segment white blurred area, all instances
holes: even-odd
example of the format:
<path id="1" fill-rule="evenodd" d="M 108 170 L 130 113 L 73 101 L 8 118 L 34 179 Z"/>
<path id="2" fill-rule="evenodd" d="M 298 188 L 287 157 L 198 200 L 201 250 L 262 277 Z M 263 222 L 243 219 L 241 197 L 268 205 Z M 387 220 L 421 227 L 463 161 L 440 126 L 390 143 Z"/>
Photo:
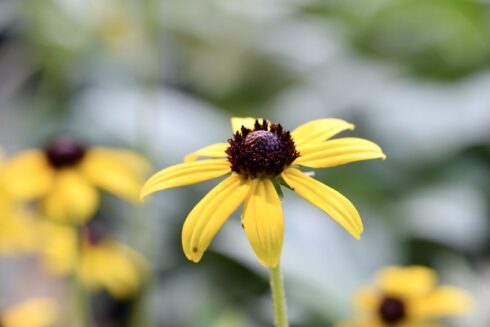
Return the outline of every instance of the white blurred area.
<path id="1" fill-rule="evenodd" d="M 248 116 L 264 116 L 280 123 L 290 129 L 311 119 L 323 117 L 342 117 L 358 126 L 352 135 L 369 138 L 381 145 L 388 157 L 386 162 L 375 162 L 381 171 L 387 166 L 387 174 L 396 179 L 415 166 L 455 155 L 463 148 L 476 144 L 488 143 L 490 135 L 490 72 L 483 72 L 447 84 L 421 80 L 406 73 L 403 67 L 362 57 L 347 47 L 340 26 L 324 20 L 291 15 L 299 1 L 271 1 L 209 1 L 209 5 L 188 1 L 167 1 L 172 17 L 163 12 L 159 14 L 166 28 L 182 31 L 211 44 L 203 56 L 190 61 L 193 65 L 186 68 L 187 77 L 207 91 L 219 93 L 239 83 L 247 67 L 243 52 L 256 52 L 265 55 L 295 74 L 297 82 L 281 91 L 261 108 L 249 108 Z M 288 286 L 292 322 L 303 314 L 301 307 L 307 306 L 328 317 L 348 317 L 352 291 L 370 282 L 379 268 L 385 265 L 406 263 L 404 250 L 399 241 L 409 236 L 444 244 L 471 255 L 488 242 L 488 201 L 481 194 L 481 181 L 488 176 L 488 168 L 469 164 L 468 171 L 454 172 L 447 183 L 414 189 L 408 198 L 397 199 L 383 207 L 372 206 L 343 191 L 341 185 L 330 185 L 346 195 L 359 209 L 366 228 L 361 241 L 355 241 L 329 218 L 291 192 L 286 192 L 284 203 L 286 233 L 282 264 Z M 93 142 L 108 138 L 143 150 L 155 161 L 155 170 L 179 162 L 188 153 L 208 144 L 221 142 L 231 137 L 228 111 L 200 97 L 163 83 L 147 87 L 135 82 L 122 81 L 108 69 L 102 83 L 92 83 L 82 89 L 68 104 L 68 126 Z M 8 75 L 0 85 L 0 121 L 2 142 L 9 151 L 20 148 L 15 136 L 23 139 L 23 127 L 33 126 L 30 112 L 22 109 L 23 101 L 5 89 L 16 75 Z M 219 233 L 212 246 L 215 250 L 237 259 L 254 270 L 267 273 L 258 263 L 240 227 L 236 213 Z M 464 256 L 441 260 L 440 271 L 453 268 L 465 272 L 452 279 L 475 291 L 482 306 L 490 303 L 488 287 L 479 289 L 490 283 L 489 263 L 483 267 L 471 267 Z M 190 210 L 185 191 L 158 197 L 161 206 L 175 212 Z M 472 327 L 486 326 L 490 321 L 487 313 L 480 310 L 469 320 Z M 163 49 L 162 63 L 171 63 L 172 50 Z M 193 189 L 204 195 L 210 186 L 196 185 Z M 162 238 L 170 237 L 161 226 L 157 231 Z M 365 163 L 360 163 L 351 167 L 354 172 Z M 87 75 L 98 76 L 101 71 L 92 71 Z M 441 276 L 455 277 L 446 272 Z"/>

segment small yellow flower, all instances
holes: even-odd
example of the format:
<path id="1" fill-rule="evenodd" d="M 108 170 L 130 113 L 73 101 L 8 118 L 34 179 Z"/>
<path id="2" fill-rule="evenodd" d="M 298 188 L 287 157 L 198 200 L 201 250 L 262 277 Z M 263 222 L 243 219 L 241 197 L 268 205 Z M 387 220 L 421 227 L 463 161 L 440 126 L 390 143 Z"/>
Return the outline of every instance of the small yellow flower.
<path id="1" fill-rule="evenodd" d="M 472 299 L 464 290 L 449 286 L 437 286 L 437 276 L 435 272 L 427 267 L 417 266 L 407 267 L 388 267 L 382 270 L 378 276 L 377 285 L 373 287 L 366 287 L 359 290 L 355 298 L 355 303 L 362 316 L 361 320 L 357 321 L 338 323 L 337 327 L 434 327 L 441 326 L 432 320 L 435 318 L 468 313 L 472 306 Z"/>
<path id="2" fill-rule="evenodd" d="M 287 186 L 329 215 L 358 240 L 363 229 L 362 222 L 356 209 L 348 199 L 336 191 L 303 173 L 297 168 L 301 166 L 315 168 L 336 166 L 356 161 L 386 157 L 378 146 L 367 140 L 359 138 L 346 138 L 330 139 L 344 130 L 352 130 L 355 126 L 339 119 L 321 119 L 312 121 L 300 126 L 291 132 L 285 131 L 281 125 L 271 124 L 265 120 L 260 121 L 253 118 L 232 118 L 232 127 L 235 134 L 229 143 L 213 144 L 188 155 L 184 162 L 162 170 L 150 178 L 145 184 L 141 192 L 142 198 L 156 191 L 196 183 L 231 174 L 206 195 L 192 210 L 185 221 L 182 233 L 182 241 L 184 253 L 189 260 L 196 262 L 200 260 L 216 233 L 231 214 L 243 203 L 242 226 L 260 262 L 266 266 L 275 267 L 279 262 L 283 240 L 283 215 L 279 196 L 277 192 L 280 183 Z M 215 158 L 196 161 L 201 156 Z"/>
<path id="3" fill-rule="evenodd" d="M 52 300 L 45 298 L 34 298 L 11 307 L 0 313 L 0 326 L 7 327 L 49 327 L 54 326 L 59 314 L 57 306 Z"/>
<path id="4" fill-rule="evenodd" d="M 18 154 L 6 162 L 4 172 L 7 177 L 6 185 L 13 196 L 21 200 L 40 200 L 46 216 L 57 221 L 82 223 L 93 216 L 98 207 L 99 195 L 97 187 L 131 201 L 136 201 L 138 193 L 144 179 L 148 166 L 146 160 L 132 151 L 99 147 L 86 147 L 70 138 L 62 137 L 53 141 L 44 150 L 36 149 L 28 150 Z"/>
<path id="5" fill-rule="evenodd" d="M 137 252 L 119 242 L 110 239 L 98 225 L 91 223 L 82 228 L 82 239 L 80 253 L 78 254 L 80 243 L 76 229 L 70 226 L 45 222 L 41 231 L 42 238 L 40 244 L 40 248 L 43 264 L 47 271 L 55 275 L 66 276 L 70 274 L 79 274 L 84 285 L 93 292 L 104 289 L 117 298 L 127 298 L 133 296 L 141 289 L 146 271 L 146 264 L 144 258 Z"/>

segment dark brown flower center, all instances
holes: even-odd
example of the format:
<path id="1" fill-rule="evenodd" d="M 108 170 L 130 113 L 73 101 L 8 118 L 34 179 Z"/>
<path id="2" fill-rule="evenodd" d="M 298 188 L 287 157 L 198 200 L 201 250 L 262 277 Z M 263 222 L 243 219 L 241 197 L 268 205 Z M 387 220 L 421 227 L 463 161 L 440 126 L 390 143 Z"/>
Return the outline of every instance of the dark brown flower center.
<path id="1" fill-rule="evenodd" d="M 89 221 L 83 228 L 82 226 L 82 233 L 87 244 L 90 245 L 95 245 L 99 244 L 105 240 L 107 239 L 107 231 L 106 227 L 99 223 L 93 221 Z"/>
<path id="2" fill-rule="evenodd" d="M 45 152 L 49 162 L 52 167 L 58 169 L 73 166 L 80 162 L 83 158 L 86 152 L 85 147 L 71 138 L 67 137 L 60 137 L 51 142 L 45 149 Z"/>
<path id="3" fill-rule="evenodd" d="M 379 310 L 379 314 L 381 318 L 385 323 L 392 324 L 397 323 L 401 321 L 405 318 L 406 314 L 406 309 L 405 305 L 402 300 L 394 297 L 385 297 L 381 303 Z"/>
<path id="4" fill-rule="evenodd" d="M 234 172 L 253 178 L 258 177 L 277 176 L 295 160 L 300 154 L 297 152 L 289 131 L 284 131 L 280 124 L 270 124 L 264 120 L 262 123 L 256 121 L 253 130 L 242 126 L 241 130 L 236 132 L 233 139 L 228 140 L 230 145 L 226 151 L 230 163 Z"/>

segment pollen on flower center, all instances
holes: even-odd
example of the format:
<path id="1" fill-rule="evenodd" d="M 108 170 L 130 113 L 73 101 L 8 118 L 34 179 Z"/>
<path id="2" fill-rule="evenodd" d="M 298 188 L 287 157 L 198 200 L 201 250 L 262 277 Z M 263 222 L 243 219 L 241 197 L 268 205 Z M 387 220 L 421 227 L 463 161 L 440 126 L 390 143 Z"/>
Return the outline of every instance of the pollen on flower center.
<path id="1" fill-rule="evenodd" d="M 264 156 L 275 151 L 280 151 L 281 147 L 281 143 L 278 137 L 274 134 L 268 131 L 259 130 L 251 132 L 247 135 L 244 141 L 244 146 L 250 148 L 254 153 L 258 154 L 260 153 L 264 155 Z"/>
<path id="2" fill-rule="evenodd" d="M 399 322 L 405 318 L 406 314 L 406 310 L 405 305 L 400 299 L 393 297 L 385 297 L 381 303 L 379 310 L 379 314 L 382 320 L 387 323 L 391 324 Z"/>
<path id="3" fill-rule="evenodd" d="M 241 130 L 234 135 L 234 138 L 229 140 L 230 145 L 226 151 L 230 163 L 232 171 L 252 178 L 270 176 L 277 176 L 297 158 L 299 157 L 289 131 L 284 131 L 281 125 L 271 124 L 264 120 L 260 123 L 256 121 L 253 130 L 242 126 Z"/>
<path id="4" fill-rule="evenodd" d="M 51 142 L 45 149 L 46 156 L 49 162 L 52 167 L 57 169 L 62 168 L 73 166 L 80 162 L 85 155 L 86 150 L 85 147 L 71 138 L 67 137 L 60 137 Z"/>

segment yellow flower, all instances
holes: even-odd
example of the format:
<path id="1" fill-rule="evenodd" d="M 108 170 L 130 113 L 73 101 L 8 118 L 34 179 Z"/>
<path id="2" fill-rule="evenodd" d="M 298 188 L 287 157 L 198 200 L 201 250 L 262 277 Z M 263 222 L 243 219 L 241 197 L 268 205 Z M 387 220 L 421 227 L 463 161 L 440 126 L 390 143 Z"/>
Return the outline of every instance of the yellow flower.
<path id="1" fill-rule="evenodd" d="M 387 267 L 379 273 L 376 287 L 366 287 L 359 290 L 355 298 L 356 306 L 363 316 L 362 320 L 337 324 L 338 327 L 433 327 L 442 326 L 433 321 L 434 318 L 468 313 L 472 306 L 472 299 L 464 290 L 449 286 L 437 286 L 437 276 L 435 272 L 427 267 L 417 266 L 407 267 Z"/>
<path id="2" fill-rule="evenodd" d="M 90 223 L 82 229 L 82 239 L 80 253 L 78 254 L 79 241 L 76 229 L 70 226 L 45 222 L 41 231 L 42 239 L 40 244 L 43 266 L 52 274 L 65 276 L 71 274 L 78 274 L 86 287 L 93 291 L 105 289 L 115 297 L 120 298 L 126 298 L 135 295 L 141 288 L 146 270 L 146 262 L 140 254 L 126 246 L 107 237 L 104 231 L 96 224 Z"/>
<path id="3" fill-rule="evenodd" d="M 44 150 L 36 149 L 28 150 L 18 154 L 6 162 L 4 172 L 7 177 L 6 185 L 13 196 L 21 200 L 40 200 L 46 216 L 57 221 L 83 223 L 92 216 L 98 208 L 99 198 L 97 187 L 130 201 L 136 201 L 138 193 L 144 179 L 148 166 L 146 160 L 132 151 L 99 147 L 86 147 L 70 138 L 63 137 L 54 140 Z"/>
<path id="4" fill-rule="evenodd" d="M 386 158 L 381 149 L 375 143 L 359 138 L 330 138 L 343 131 L 353 129 L 353 125 L 339 119 L 321 119 L 312 121 L 300 126 L 291 132 L 285 131 L 281 125 L 271 124 L 265 120 L 260 121 L 253 118 L 232 118 L 232 125 L 235 135 L 228 143 L 213 144 L 188 155 L 184 162 L 162 170 L 150 178 L 142 188 L 141 198 L 163 189 L 187 185 L 231 174 L 206 195 L 192 210 L 185 221 L 182 233 L 183 250 L 188 259 L 196 262 L 200 260 L 216 233 L 231 214 L 243 203 L 242 226 L 260 262 L 266 266 L 275 267 L 279 262 L 283 240 L 283 215 L 278 191 L 280 183 L 290 188 L 311 203 L 325 212 L 358 240 L 363 229 L 362 222 L 356 209 L 348 199 L 338 192 L 303 173 L 297 167 L 301 166 L 314 168 L 335 166 L 361 160 Z M 201 156 L 216 158 L 195 161 Z"/>
<path id="5" fill-rule="evenodd" d="M 53 326 L 58 317 L 58 310 L 56 305 L 52 300 L 45 298 L 34 298 L 16 305 L 0 313 L 0 325 L 4 327 L 46 327 Z"/>

